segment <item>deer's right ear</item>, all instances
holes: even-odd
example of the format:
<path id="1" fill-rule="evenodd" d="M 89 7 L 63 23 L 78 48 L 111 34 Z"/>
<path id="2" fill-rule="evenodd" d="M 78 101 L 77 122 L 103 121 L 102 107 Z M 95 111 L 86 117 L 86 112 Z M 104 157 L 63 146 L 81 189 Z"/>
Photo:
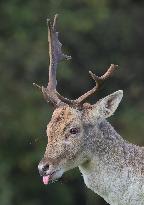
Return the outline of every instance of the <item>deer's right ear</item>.
<path id="1" fill-rule="evenodd" d="M 121 90 L 119 90 L 115 92 L 98 101 L 95 105 L 93 105 L 91 110 L 89 112 L 89 117 L 94 119 L 95 118 L 107 118 L 114 114 L 114 113 L 118 106 L 123 96 L 123 91 Z"/>

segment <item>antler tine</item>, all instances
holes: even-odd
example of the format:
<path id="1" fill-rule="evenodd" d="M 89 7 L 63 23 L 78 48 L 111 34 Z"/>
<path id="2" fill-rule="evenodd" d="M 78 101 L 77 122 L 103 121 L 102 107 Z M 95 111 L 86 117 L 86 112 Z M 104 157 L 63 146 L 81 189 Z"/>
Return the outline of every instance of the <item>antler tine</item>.
<path id="1" fill-rule="evenodd" d="M 119 66 L 117 65 L 111 64 L 111 65 L 108 69 L 103 75 L 99 77 L 95 75 L 95 74 L 90 71 L 89 72 L 91 76 L 96 83 L 96 85 L 89 91 L 88 91 L 77 99 L 76 98 L 75 103 L 80 104 L 81 104 L 89 97 L 93 94 L 97 92 L 102 84 L 103 84 L 103 82 L 111 76 L 116 68 Z"/>

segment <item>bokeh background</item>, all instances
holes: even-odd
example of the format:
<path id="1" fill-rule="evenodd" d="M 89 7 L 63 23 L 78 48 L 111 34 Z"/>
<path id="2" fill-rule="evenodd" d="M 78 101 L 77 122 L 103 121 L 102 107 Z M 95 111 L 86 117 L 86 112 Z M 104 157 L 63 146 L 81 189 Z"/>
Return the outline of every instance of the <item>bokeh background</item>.
<path id="1" fill-rule="evenodd" d="M 60 38 L 64 45 L 63 50 L 68 54 L 72 56 L 72 60 L 68 62 L 63 62 L 59 65 L 58 74 L 58 90 L 65 96 L 71 98 L 75 98 L 93 86 L 93 82 L 88 75 L 88 69 L 99 75 L 102 74 L 111 63 L 118 64 L 119 68 L 111 80 L 108 80 L 99 94 L 90 99 L 90 102 L 96 102 L 97 99 L 119 89 L 124 89 L 124 98 L 119 108 L 113 117 L 109 119 L 120 134 L 129 141 L 140 145 L 144 145 L 144 87 L 144 1 L 136 0 L 42 0 L 1 0 L 0 3 L 0 205 L 94 205 L 105 205 L 104 200 L 86 188 L 78 169 L 73 170 L 65 174 L 63 178 L 58 182 L 45 187 L 42 183 L 37 170 L 37 164 L 42 157 L 45 150 L 47 139 L 45 130 L 52 113 L 52 108 L 44 101 L 40 92 L 32 86 L 33 81 L 43 86 L 47 84 L 48 68 L 48 53 L 46 17 L 52 17 L 56 13 L 60 14 L 58 27 L 60 31 Z"/>

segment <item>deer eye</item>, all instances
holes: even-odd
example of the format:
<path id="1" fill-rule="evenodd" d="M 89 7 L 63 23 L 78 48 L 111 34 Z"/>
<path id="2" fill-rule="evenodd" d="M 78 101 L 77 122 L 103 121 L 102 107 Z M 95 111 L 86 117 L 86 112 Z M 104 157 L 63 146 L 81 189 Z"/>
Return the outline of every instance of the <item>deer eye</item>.
<path id="1" fill-rule="evenodd" d="M 79 132 L 79 129 L 77 128 L 71 128 L 70 131 L 71 134 L 75 134 Z"/>

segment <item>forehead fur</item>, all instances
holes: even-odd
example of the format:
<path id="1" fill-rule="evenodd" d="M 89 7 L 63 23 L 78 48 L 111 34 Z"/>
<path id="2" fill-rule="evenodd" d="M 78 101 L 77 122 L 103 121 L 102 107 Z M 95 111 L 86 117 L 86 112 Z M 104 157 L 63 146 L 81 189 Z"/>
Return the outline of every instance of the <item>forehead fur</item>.
<path id="1" fill-rule="evenodd" d="M 66 125 L 70 124 L 72 122 L 77 122 L 81 120 L 81 112 L 77 109 L 71 107 L 67 105 L 66 106 L 60 107 L 54 110 L 50 123 L 48 125 L 49 128 L 52 128 L 53 126 L 53 132 L 56 128 L 58 130 L 59 128 L 59 131 L 64 129 Z"/>
<path id="2" fill-rule="evenodd" d="M 52 122 L 53 120 L 57 122 L 59 121 L 68 120 L 70 119 L 79 118 L 81 115 L 80 111 L 76 109 L 69 106 L 62 106 L 64 107 L 57 108 L 53 113 L 52 118 Z"/>

